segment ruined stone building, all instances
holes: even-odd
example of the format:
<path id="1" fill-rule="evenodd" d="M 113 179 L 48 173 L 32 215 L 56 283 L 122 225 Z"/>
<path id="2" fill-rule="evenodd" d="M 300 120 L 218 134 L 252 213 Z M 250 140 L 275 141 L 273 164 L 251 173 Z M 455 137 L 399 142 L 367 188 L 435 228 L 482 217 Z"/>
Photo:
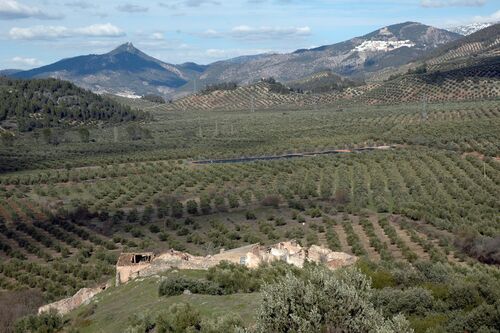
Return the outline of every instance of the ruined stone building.
<path id="1" fill-rule="evenodd" d="M 332 269 L 353 264 L 358 259 L 354 256 L 340 252 L 334 252 L 326 248 L 314 245 L 308 248 L 301 247 L 297 242 L 292 240 L 292 241 L 281 242 L 271 246 L 263 246 L 256 244 L 246 246 L 226 251 L 221 251 L 219 254 L 206 256 L 194 256 L 187 253 L 171 250 L 165 253 L 155 255 L 152 253 L 124 253 L 119 257 L 116 268 L 116 284 L 125 283 L 135 278 L 154 275 L 172 268 L 183 269 L 207 269 L 216 265 L 223 261 L 227 261 L 244 265 L 250 268 L 256 268 L 262 263 L 268 263 L 277 260 L 281 260 L 301 268 L 306 261 L 320 262 Z"/>

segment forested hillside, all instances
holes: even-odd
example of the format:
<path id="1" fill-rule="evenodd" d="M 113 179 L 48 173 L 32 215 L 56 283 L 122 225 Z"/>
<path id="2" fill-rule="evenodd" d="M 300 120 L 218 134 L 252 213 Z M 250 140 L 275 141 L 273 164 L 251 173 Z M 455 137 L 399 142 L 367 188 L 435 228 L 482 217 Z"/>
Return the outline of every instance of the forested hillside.
<path id="1" fill-rule="evenodd" d="M 5 78 L 0 78 L 0 122 L 9 119 L 14 120 L 19 131 L 30 131 L 36 128 L 93 123 L 99 121 L 120 122 L 134 120 L 144 117 L 144 112 L 134 111 L 129 107 L 122 105 L 110 99 L 80 88 L 69 82 L 53 79 L 20 80 Z"/>

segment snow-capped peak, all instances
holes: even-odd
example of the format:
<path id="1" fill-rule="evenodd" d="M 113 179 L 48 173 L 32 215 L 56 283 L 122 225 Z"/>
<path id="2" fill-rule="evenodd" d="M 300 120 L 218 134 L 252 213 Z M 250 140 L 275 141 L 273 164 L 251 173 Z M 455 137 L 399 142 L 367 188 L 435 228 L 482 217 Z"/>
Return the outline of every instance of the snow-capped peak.
<path id="1" fill-rule="evenodd" d="M 466 25 L 458 26 L 450 28 L 447 29 L 447 30 L 466 36 L 471 34 L 495 24 L 494 22 L 488 22 L 486 23 L 474 23 Z"/>

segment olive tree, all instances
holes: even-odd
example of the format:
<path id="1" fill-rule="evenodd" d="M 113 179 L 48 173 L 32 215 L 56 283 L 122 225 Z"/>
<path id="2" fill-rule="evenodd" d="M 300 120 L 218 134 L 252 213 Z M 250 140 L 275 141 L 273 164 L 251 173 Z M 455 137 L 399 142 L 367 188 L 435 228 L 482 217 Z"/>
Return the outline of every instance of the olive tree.
<path id="1" fill-rule="evenodd" d="M 370 280 L 356 269 L 345 269 L 335 274 L 323 267 L 314 265 L 306 268 L 303 276 L 297 276 L 289 273 L 275 284 L 266 285 L 262 292 L 262 301 L 257 316 L 257 332 L 355 332 L 392 333 L 413 332 L 404 316 L 399 315 L 391 319 L 384 318 L 382 314 L 378 312 L 370 301 L 371 291 Z"/>

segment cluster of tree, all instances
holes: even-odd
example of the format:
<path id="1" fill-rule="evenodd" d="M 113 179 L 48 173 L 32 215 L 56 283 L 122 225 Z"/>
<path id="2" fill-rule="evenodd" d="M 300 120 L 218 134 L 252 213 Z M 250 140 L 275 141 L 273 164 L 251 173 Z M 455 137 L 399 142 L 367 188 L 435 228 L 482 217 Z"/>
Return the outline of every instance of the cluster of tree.
<path id="1" fill-rule="evenodd" d="M 148 94 L 141 97 L 143 99 L 147 101 L 149 101 L 155 103 L 161 104 L 165 104 L 166 102 L 164 98 L 160 96 L 152 94 Z"/>
<path id="2" fill-rule="evenodd" d="M 375 307 L 371 300 L 373 294 L 369 279 L 356 269 L 343 270 L 333 273 L 324 267 L 313 264 L 306 264 L 302 270 L 286 265 L 278 265 L 274 267 L 260 268 L 262 274 L 255 273 L 251 274 L 235 265 L 224 264 L 208 273 L 208 278 L 216 279 L 229 285 L 236 283 L 241 286 L 249 284 L 245 281 L 248 277 L 262 285 L 262 300 L 257 313 L 256 326 L 243 330 L 242 321 L 233 315 L 213 320 L 220 325 L 224 323 L 224 332 L 305 332 L 403 332 L 408 333 L 414 331 L 403 315 L 383 316 Z M 148 321 L 148 325 L 136 332 L 144 332 L 155 329 L 159 332 L 177 332 L 183 331 L 200 332 L 208 332 L 197 311 L 189 305 L 183 304 L 169 309 L 169 317 L 166 321 L 161 317 Z M 236 292 L 241 288 L 234 285 Z M 180 331 L 178 326 L 182 321 L 182 327 Z M 178 306 L 183 311 L 177 311 Z"/>
<path id="3" fill-rule="evenodd" d="M 300 93 L 312 93 L 317 94 L 330 92 L 335 91 L 342 91 L 346 89 L 346 88 L 360 86 L 366 84 L 361 79 L 357 80 L 353 80 L 342 77 L 330 71 L 325 73 L 321 73 L 317 74 L 305 79 L 289 83 L 290 88 L 292 88 L 295 92 Z"/>
<path id="4" fill-rule="evenodd" d="M 185 332 L 200 333 L 213 333 L 220 332 L 231 333 L 244 332 L 242 319 L 237 315 L 232 313 L 216 318 L 205 318 L 201 316 L 200 312 L 188 303 L 175 303 L 166 310 L 155 317 L 148 315 L 136 315 L 129 318 L 129 325 L 125 331 L 127 333 L 145 333 L 149 332 L 166 333 L 181 333 Z"/>
<path id="5" fill-rule="evenodd" d="M 407 73 L 410 74 L 426 74 L 427 72 L 427 65 L 425 62 L 424 64 L 417 66 L 418 67 L 408 69 Z"/>
<path id="6" fill-rule="evenodd" d="M 455 244 L 461 251 L 483 263 L 500 265 L 500 236 L 494 237 L 483 236 L 472 230 L 462 230 L 457 236 L 455 240 Z"/>
<path id="7" fill-rule="evenodd" d="M 267 83 L 269 86 L 269 91 L 274 93 L 287 95 L 294 91 L 294 89 L 288 87 L 277 81 L 272 77 L 268 77 L 270 78 L 262 78 L 261 81 Z M 296 92 L 298 93 L 302 93 L 302 92 L 299 88 Z"/>
<path id="8" fill-rule="evenodd" d="M 71 83 L 54 79 L 19 80 L 6 78 L 0 78 L 0 121 L 10 117 L 17 117 L 19 131 L 30 131 L 36 128 L 56 126 L 64 122 L 69 122 L 73 121 L 82 122 L 97 120 L 115 122 L 130 121 L 145 117 L 144 113 L 140 111 L 135 111 L 108 98 L 77 87 Z"/>
<path id="9" fill-rule="evenodd" d="M 201 94 L 205 95 L 215 91 L 227 91 L 234 90 L 238 88 L 237 84 L 233 82 L 222 82 L 224 83 L 219 83 L 207 85 L 201 92 Z"/>
<path id="10" fill-rule="evenodd" d="M 23 318 L 17 322 L 16 321 L 14 332 L 17 333 L 55 333 L 59 332 L 63 329 L 65 322 L 61 316 L 55 313 L 45 313 L 40 315 L 31 315 Z"/>

